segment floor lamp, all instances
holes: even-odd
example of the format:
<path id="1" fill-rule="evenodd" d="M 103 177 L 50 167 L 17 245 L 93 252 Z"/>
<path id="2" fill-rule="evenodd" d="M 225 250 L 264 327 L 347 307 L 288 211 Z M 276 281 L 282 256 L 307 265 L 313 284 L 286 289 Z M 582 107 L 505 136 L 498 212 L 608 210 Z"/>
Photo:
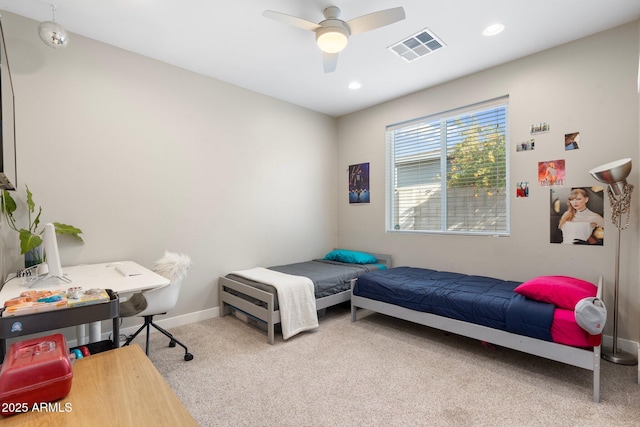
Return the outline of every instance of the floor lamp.
<path id="1" fill-rule="evenodd" d="M 629 226 L 629 218 L 631 194 L 633 190 L 633 185 L 627 183 L 626 179 L 630 172 L 632 167 L 631 158 L 626 158 L 598 166 L 588 172 L 597 180 L 608 185 L 608 193 L 611 206 L 612 216 L 612 223 L 618 228 L 618 235 L 615 260 L 614 310 L 613 325 L 613 342 L 612 351 L 602 350 L 602 357 L 606 360 L 615 363 L 625 365 L 634 365 L 638 362 L 634 355 L 618 349 L 618 309 L 619 287 L 620 248 L 621 230 Z M 622 226 L 622 214 L 626 214 L 626 223 Z"/>

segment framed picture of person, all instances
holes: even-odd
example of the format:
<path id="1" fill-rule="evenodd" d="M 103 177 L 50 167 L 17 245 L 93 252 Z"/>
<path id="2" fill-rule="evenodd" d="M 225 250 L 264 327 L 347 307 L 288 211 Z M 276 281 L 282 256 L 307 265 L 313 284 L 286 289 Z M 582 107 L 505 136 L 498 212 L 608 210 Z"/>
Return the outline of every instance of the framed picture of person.
<path id="1" fill-rule="evenodd" d="M 593 245 L 602 246 L 604 241 L 604 221 L 603 217 L 604 207 L 604 188 L 600 186 L 588 187 L 556 188 L 550 189 L 550 243 L 582 245 Z"/>
<path id="2" fill-rule="evenodd" d="M 565 160 L 551 160 L 553 161 L 538 162 L 538 184 L 541 186 L 551 187 L 560 186 L 564 186 L 565 180 Z"/>
<path id="3" fill-rule="evenodd" d="M 369 163 L 362 163 L 349 166 L 349 204 L 370 203 L 369 174 Z"/>

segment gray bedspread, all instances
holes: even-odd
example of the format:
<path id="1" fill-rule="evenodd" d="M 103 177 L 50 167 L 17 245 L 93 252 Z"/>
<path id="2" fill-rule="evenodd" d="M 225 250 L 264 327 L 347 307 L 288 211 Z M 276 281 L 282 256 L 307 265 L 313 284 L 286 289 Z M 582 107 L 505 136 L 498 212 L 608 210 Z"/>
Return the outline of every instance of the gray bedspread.
<path id="1" fill-rule="evenodd" d="M 314 285 L 314 291 L 316 299 L 345 291 L 350 289 L 350 281 L 369 271 L 380 270 L 380 264 L 350 264 L 326 260 L 318 259 L 316 260 L 271 267 L 269 269 L 283 273 L 307 277 L 313 281 Z M 248 280 L 230 273 L 227 277 L 271 293 L 277 294 L 275 288 L 269 285 Z M 230 292 L 235 293 L 231 289 Z"/>
<path id="2" fill-rule="evenodd" d="M 307 277 L 313 281 L 316 298 L 322 297 L 346 290 L 350 288 L 350 281 L 362 274 L 379 269 L 379 265 L 373 264 L 349 264 L 319 259 L 310 261 L 273 267 L 269 267 L 269 269 L 288 274 Z"/>

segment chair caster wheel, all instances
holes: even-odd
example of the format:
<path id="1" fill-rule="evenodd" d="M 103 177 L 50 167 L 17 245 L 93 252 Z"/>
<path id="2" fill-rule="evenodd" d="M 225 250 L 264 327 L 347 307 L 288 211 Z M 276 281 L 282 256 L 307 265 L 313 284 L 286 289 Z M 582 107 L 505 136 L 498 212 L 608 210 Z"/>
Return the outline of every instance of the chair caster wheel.
<path id="1" fill-rule="evenodd" d="M 171 340 L 169 344 L 169 347 L 174 347 L 176 346 L 176 342 L 173 340 Z"/>
<path id="2" fill-rule="evenodd" d="M 189 361 L 193 359 L 193 355 L 190 353 L 186 353 L 184 357 L 185 362 L 186 361 Z"/>

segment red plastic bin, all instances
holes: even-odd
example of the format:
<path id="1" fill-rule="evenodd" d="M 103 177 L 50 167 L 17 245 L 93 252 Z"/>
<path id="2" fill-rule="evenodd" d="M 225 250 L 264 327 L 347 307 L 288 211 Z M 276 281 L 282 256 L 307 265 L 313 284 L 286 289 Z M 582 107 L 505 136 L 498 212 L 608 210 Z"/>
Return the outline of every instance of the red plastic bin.
<path id="1" fill-rule="evenodd" d="M 14 343 L 9 347 L 0 372 L 0 413 L 4 416 L 31 410 L 34 406 L 43 403 L 53 402 L 67 396 L 71 389 L 73 375 L 67 342 L 63 334 L 55 334 L 37 338 Z"/>

